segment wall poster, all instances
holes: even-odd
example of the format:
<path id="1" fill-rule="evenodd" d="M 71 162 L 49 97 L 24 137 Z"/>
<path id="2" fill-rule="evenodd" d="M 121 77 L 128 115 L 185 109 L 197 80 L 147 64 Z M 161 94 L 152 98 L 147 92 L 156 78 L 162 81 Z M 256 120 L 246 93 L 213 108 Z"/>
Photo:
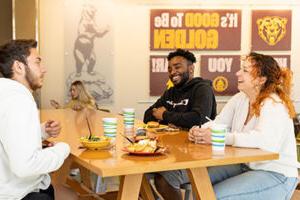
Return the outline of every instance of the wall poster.
<path id="1" fill-rule="evenodd" d="M 256 51 L 259 50 L 280 50 L 278 51 L 287 50 L 291 50 L 291 32 L 292 10 L 253 10 L 252 13 L 252 50 Z"/>
<path id="2" fill-rule="evenodd" d="M 163 56 L 153 55 L 154 56 L 150 56 L 150 96 L 161 96 L 163 93 L 167 88 L 168 78 L 169 80 L 168 73 L 168 65 L 167 56 Z"/>
<path id="3" fill-rule="evenodd" d="M 173 50 L 179 48 L 191 50 L 240 50 L 241 38 L 241 10 L 213 10 L 191 9 L 185 9 L 181 10 L 175 9 L 152 9 L 150 13 L 150 48 L 152 51 L 159 50 Z"/>
<path id="4" fill-rule="evenodd" d="M 290 55 L 269 55 L 271 56 L 276 60 L 279 66 L 285 68 L 289 68 L 289 69 L 291 68 Z"/>
<path id="5" fill-rule="evenodd" d="M 215 95 L 222 96 L 230 96 L 235 94 L 238 92 L 237 85 L 237 78 L 236 73 L 240 68 L 240 56 L 238 55 L 220 55 L 216 56 L 210 55 L 202 55 L 201 58 L 200 67 L 201 65 L 200 72 L 200 76 L 203 78 L 208 79 L 212 81 L 212 84 Z"/>

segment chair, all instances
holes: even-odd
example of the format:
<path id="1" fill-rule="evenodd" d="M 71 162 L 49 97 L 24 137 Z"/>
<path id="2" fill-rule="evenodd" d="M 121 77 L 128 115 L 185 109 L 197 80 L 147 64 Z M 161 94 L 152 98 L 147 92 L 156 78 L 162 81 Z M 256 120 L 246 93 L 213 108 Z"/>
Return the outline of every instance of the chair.
<path id="1" fill-rule="evenodd" d="M 181 185 L 180 184 L 180 189 L 184 190 L 184 200 L 188 200 L 190 199 L 190 195 L 192 191 L 192 187 L 190 183 L 186 183 Z M 154 185 L 154 180 L 152 177 L 150 180 L 150 184 L 154 192 L 157 197 L 156 200 L 161 200 L 162 198 L 159 193 L 156 189 Z M 196 198 L 193 192 L 193 200 L 196 200 Z"/>
<path id="2" fill-rule="evenodd" d="M 107 188 L 106 183 L 104 183 L 104 181 L 102 177 L 98 175 L 96 180 L 95 187 L 95 192 L 98 193 L 105 193 Z"/>
<path id="3" fill-rule="evenodd" d="M 181 185 L 180 184 L 180 188 L 184 190 L 185 190 L 184 199 L 184 200 L 188 200 L 190 199 L 190 195 L 192 191 L 192 187 L 190 183 L 186 183 Z M 193 192 L 192 196 L 193 194 L 193 200 L 196 200 L 196 198 Z"/>
<path id="4" fill-rule="evenodd" d="M 101 108 L 97 109 L 97 110 L 110 113 L 110 110 L 108 109 L 99 109 Z"/>
<path id="5" fill-rule="evenodd" d="M 110 113 L 110 110 L 108 109 L 99 108 L 101 107 L 96 103 L 96 108 L 97 110 Z"/>
<path id="6" fill-rule="evenodd" d="M 291 200 L 299 200 L 300 198 L 300 190 L 295 190 L 292 196 Z"/>

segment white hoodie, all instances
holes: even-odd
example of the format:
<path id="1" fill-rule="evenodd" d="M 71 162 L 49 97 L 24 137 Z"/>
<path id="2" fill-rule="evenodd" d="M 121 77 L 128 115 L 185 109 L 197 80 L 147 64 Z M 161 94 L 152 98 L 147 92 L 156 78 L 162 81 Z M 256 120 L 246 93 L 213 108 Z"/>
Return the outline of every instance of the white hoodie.
<path id="1" fill-rule="evenodd" d="M 64 143 L 58 143 L 54 146 L 42 150 L 42 140 L 43 132 L 40 123 L 39 115 L 36 104 L 31 93 L 25 86 L 18 82 L 10 79 L 0 78 L 0 163 L 0 200 L 20 199 L 36 189 L 46 189 L 49 185 L 51 181 L 48 173 L 57 170 L 63 163 L 65 158 L 69 155 L 70 151 L 69 145 Z"/>

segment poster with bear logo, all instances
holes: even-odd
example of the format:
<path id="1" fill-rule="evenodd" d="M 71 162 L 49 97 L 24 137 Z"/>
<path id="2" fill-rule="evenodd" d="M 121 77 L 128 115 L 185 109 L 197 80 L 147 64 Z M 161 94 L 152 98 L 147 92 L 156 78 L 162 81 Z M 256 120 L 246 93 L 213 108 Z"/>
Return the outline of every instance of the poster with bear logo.
<path id="1" fill-rule="evenodd" d="M 252 13 L 252 45 L 251 49 L 255 51 L 260 50 L 274 50 L 278 51 L 285 50 L 291 50 L 291 23 L 292 19 L 291 17 L 292 13 L 291 10 L 253 10 Z"/>
<path id="2" fill-rule="evenodd" d="M 240 56 L 238 55 L 203 55 L 202 57 L 201 55 L 200 70 L 200 76 L 203 78 L 208 79 L 212 81 L 212 85 L 215 95 L 222 96 L 233 95 L 237 93 L 238 92 L 237 83 L 237 79 L 236 72 L 239 71 L 240 67 Z"/>

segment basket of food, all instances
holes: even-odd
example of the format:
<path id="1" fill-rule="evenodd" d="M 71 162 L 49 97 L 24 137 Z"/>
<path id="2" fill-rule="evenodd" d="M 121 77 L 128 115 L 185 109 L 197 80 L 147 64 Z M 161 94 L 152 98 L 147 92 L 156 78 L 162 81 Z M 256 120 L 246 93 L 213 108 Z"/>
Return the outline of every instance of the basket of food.
<path id="1" fill-rule="evenodd" d="M 109 147 L 111 144 L 111 139 L 107 137 L 103 136 L 94 136 L 94 135 L 90 137 L 85 136 L 80 138 L 80 141 L 83 147 L 88 149 L 95 150 L 103 149 Z"/>

